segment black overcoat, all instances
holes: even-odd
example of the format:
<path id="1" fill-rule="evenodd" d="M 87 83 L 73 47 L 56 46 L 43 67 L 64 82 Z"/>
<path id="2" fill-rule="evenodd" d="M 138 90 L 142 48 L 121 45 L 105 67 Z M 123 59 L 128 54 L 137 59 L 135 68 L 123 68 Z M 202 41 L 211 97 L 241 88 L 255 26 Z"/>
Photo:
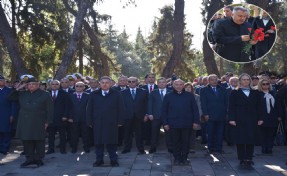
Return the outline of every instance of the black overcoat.
<path id="1" fill-rule="evenodd" d="M 242 23 L 244 24 L 239 25 L 235 23 L 234 23 L 232 19 L 222 19 L 217 21 L 216 21 L 213 33 L 213 37 L 215 40 L 217 44 L 217 49 L 216 53 L 220 55 L 222 57 L 228 60 L 236 62 L 250 62 L 252 57 L 244 52 L 243 53 L 243 49 L 246 44 L 246 42 L 242 42 L 241 35 L 249 35 L 249 33 L 248 28 L 252 28 L 251 24 L 247 22 Z"/>
<path id="2" fill-rule="evenodd" d="M 102 90 L 100 89 L 91 93 L 90 96 L 87 107 L 87 121 L 88 125 L 93 125 L 94 140 L 95 144 L 118 144 L 118 125 L 123 125 L 123 121 L 125 114 L 125 109 L 123 99 L 120 92 L 109 88 L 109 93 L 105 96 L 102 95 Z"/>
<path id="3" fill-rule="evenodd" d="M 248 97 L 245 95 L 241 89 L 237 89 L 239 90 L 232 90 L 229 99 L 229 106 L 228 115 L 229 121 L 234 121 L 236 122 L 236 126 L 234 128 L 234 134 L 233 139 L 235 139 L 235 143 L 238 144 L 255 144 L 256 134 L 257 125 L 258 121 L 263 119 L 261 118 L 259 114 L 259 92 L 256 90 L 250 90 L 250 93 Z"/>

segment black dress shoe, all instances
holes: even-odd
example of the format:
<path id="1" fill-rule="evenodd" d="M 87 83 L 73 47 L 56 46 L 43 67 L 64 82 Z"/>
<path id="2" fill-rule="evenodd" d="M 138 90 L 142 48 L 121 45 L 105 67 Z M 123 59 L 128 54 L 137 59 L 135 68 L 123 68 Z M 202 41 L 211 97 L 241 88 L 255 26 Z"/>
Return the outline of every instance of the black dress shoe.
<path id="1" fill-rule="evenodd" d="M 176 159 L 175 158 L 173 165 L 177 166 L 180 165 L 180 160 Z"/>
<path id="2" fill-rule="evenodd" d="M 112 160 L 111 162 L 111 166 L 114 167 L 118 167 L 119 165 L 118 161 L 116 160 Z"/>
<path id="3" fill-rule="evenodd" d="M 155 148 L 151 148 L 149 151 L 149 154 L 151 154 L 156 152 L 156 149 Z"/>
<path id="4" fill-rule="evenodd" d="M 138 155 L 146 154 L 147 153 L 143 150 L 139 150 Z"/>
<path id="5" fill-rule="evenodd" d="M 26 161 L 19 166 L 21 167 L 27 167 L 27 166 L 35 164 L 35 162 L 33 161 Z"/>
<path id="6" fill-rule="evenodd" d="M 185 159 L 181 161 L 180 164 L 185 165 L 189 165 L 190 164 L 190 160 L 186 159 Z"/>
<path id="7" fill-rule="evenodd" d="M 35 161 L 35 162 L 38 168 L 39 167 L 40 167 L 44 165 L 43 161 L 41 160 L 37 160 L 39 161 Z"/>
<path id="8" fill-rule="evenodd" d="M 77 154 L 77 150 L 76 149 L 72 149 L 71 153 L 75 154 L 76 152 Z"/>
<path id="9" fill-rule="evenodd" d="M 50 154 L 55 153 L 55 151 L 51 149 L 49 149 L 46 153 L 46 154 Z"/>
<path id="10" fill-rule="evenodd" d="M 5 152 L 1 151 L 0 153 L 4 155 L 7 155 L 8 153 L 9 152 Z"/>
<path id="11" fill-rule="evenodd" d="M 62 154 L 66 154 L 66 150 L 64 149 L 60 149 L 60 153 Z"/>
<path id="12" fill-rule="evenodd" d="M 90 153 L 90 150 L 88 149 L 83 150 L 86 152 L 84 153 Z"/>
<path id="13" fill-rule="evenodd" d="M 123 154 L 128 153 L 131 151 L 129 150 L 123 150 L 121 153 Z"/>
<path id="14" fill-rule="evenodd" d="M 254 165 L 254 162 L 251 160 L 247 160 L 246 163 L 246 165 L 250 166 Z"/>
<path id="15" fill-rule="evenodd" d="M 25 155 L 25 152 L 24 151 L 19 154 L 21 155 Z"/>
<path id="16" fill-rule="evenodd" d="M 172 149 L 168 149 L 168 152 L 172 154 L 173 152 L 173 150 Z"/>
<path id="17" fill-rule="evenodd" d="M 245 161 L 244 160 L 240 160 L 240 164 L 241 166 L 245 165 Z"/>
<path id="18" fill-rule="evenodd" d="M 104 163 L 104 161 L 102 160 L 97 160 L 97 161 L 93 163 L 93 167 L 98 167 L 103 165 Z"/>

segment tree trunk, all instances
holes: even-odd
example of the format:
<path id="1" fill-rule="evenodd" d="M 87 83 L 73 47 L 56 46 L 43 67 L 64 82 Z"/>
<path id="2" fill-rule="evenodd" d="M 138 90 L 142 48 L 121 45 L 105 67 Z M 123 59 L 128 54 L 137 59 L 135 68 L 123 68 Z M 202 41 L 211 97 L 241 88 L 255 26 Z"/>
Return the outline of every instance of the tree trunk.
<path id="1" fill-rule="evenodd" d="M 79 39 L 81 31 L 83 21 L 87 11 L 89 5 L 88 0 L 81 0 L 80 3 L 78 12 L 76 16 L 75 17 L 75 21 L 72 35 L 70 39 L 68 47 L 62 58 L 62 61 L 56 73 L 55 77 L 56 79 L 60 79 L 64 77 L 67 71 L 67 70 L 71 63 L 75 52 L 77 48 L 77 46 Z M 65 1 L 67 0 L 63 0 L 63 2 Z"/>
<path id="2" fill-rule="evenodd" d="M 78 58 L 79 64 L 79 73 L 83 75 L 83 31 L 81 28 L 80 40 L 79 38 L 78 52 L 78 56 L 79 60 Z"/>
<path id="3" fill-rule="evenodd" d="M 101 73 L 99 76 L 99 77 L 104 76 L 109 76 L 110 74 L 109 70 L 110 71 L 108 62 L 109 58 L 106 54 L 102 52 L 101 48 L 100 43 L 92 28 L 90 27 L 89 23 L 84 20 L 83 23 L 84 28 L 86 31 L 94 47 L 96 56 L 100 59 L 102 64 L 101 68 L 100 68 L 97 66 L 98 69 L 102 69 Z M 67 10 L 75 16 L 76 16 L 77 12 L 72 9 L 65 1 L 64 4 Z"/>
<path id="4" fill-rule="evenodd" d="M 203 45 L 203 61 L 206 67 L 207 73 L 210 74 L 215 74 L 219 76 L 220 76 L 217 66 L 217 65 L 214 58 L 214 53 L 210 46 L 209 47 L 209 43 L 208 43 L 206 35 L 204 36 Z"/>
<path id="5" fill-rule="evenodd" d="M 213 0 L 211 0 L 210 3 L 209 7 L 207 7 L 207 13 L 206 26 L 205 30 L 203 34 L 204 35 L 203 44 L 203 56 L 204 56 L 203 60 L 207 70 L 208 75 L 209 74 L 215 74 L 219 76 L 220 76 L 219 73 L 215 60 L 214 53 L 210 46 L 209 45 L 207 38 L 207 35 L 206 35 L 208 23 L 212 17 L 217 11 L 223 7 L 223 4 Z"/>
<path id="6" fill-rule="evenodd" d="M 4 68 L 3 65 L 4 67 L 4 63 L 3 54 L 2 46 L 0 43 L 0 74 L 3 74 L 4 76 Z"/>
<path id="7" fill-rule="evenodd" d="M 28 72 L 20 53 L 19 47 L 13 31 L 9 24 L 3 9 L 0 0 L 0 25 L 0 34 L 1 34 L 5 44 L 9 53 L 9 55 L 12 61 L 12 63 L 15 69 L 19 76 L 20 75 L 27 74 Z"/>
<path id="8" fill-rule="evenodd" d="M 172 54 L 166 66 L 163 70 L 162 76 L 167 77 L 167 78 L 172 76 L 173 73 L 175 68 L 179 63 L 181 61 L 181 57 L 184 44 L 184 25 L 185 27 L 184 20 L 184 0 L 175 0 L 175 6 L 173 26 L 173 49 Z"/>

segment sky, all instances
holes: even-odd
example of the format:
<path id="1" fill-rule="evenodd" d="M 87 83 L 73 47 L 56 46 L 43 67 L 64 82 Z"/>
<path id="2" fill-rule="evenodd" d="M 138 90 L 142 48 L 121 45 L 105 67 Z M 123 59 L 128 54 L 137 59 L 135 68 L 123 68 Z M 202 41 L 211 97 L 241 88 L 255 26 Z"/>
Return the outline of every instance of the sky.
<path id="1" fill-rule="evenodd" d="M 97 11 L 101 14 L 108 14 L 112 16 L 111 22 L 118 31 L 122 32 L 125 26 L 126 31 L 130 36 L 130 40 L 133 41 L 137 33 L 139 25 L 141 28 L 143 36 L 148 36 L 155 17 L 160 17 L 159 9 L 166 5 L 174 5 L 174 0 L 136 0 L 137 8 L 133 5 L 123 8 L 124 3 L 126 0 L 107 0 L 95 7 Z M 202 22 L 201 9 L 201 0 L 185 0 L 186 29 L 194 35 L 193 40 L 193 48 L 201 50 L 202 43 L 203 37 L 204 26 Z"/>

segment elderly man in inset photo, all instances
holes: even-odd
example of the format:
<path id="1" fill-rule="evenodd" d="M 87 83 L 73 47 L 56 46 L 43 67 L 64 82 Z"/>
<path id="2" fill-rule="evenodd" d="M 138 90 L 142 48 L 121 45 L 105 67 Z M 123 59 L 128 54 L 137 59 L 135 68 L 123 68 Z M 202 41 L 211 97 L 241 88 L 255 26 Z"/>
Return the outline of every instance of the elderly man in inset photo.
<path id="1" fill-rule="evenodd" d="M 251 45 L 255 45 L 258 41 L 252 41 L 249 34 L 250 33 L 248 29 L 253 27 L 250 23 L 246 22 L 246 19 L 248 15 L 248 11 L 245 7 L 236 6 L 233 10 L 232 18 L 223 19 L 218 21 L 217 22 L 214 27 L 213 33 L 213 37 L 217 44 L 216 49 L 215 49 L 217 54 L 218 54 L 222 57 L 230 61 L 239 62 L 250 62 L 251 60 L 251 55 L 244 52 L 243 49 L 247 43 L 248 41 Z"/>

